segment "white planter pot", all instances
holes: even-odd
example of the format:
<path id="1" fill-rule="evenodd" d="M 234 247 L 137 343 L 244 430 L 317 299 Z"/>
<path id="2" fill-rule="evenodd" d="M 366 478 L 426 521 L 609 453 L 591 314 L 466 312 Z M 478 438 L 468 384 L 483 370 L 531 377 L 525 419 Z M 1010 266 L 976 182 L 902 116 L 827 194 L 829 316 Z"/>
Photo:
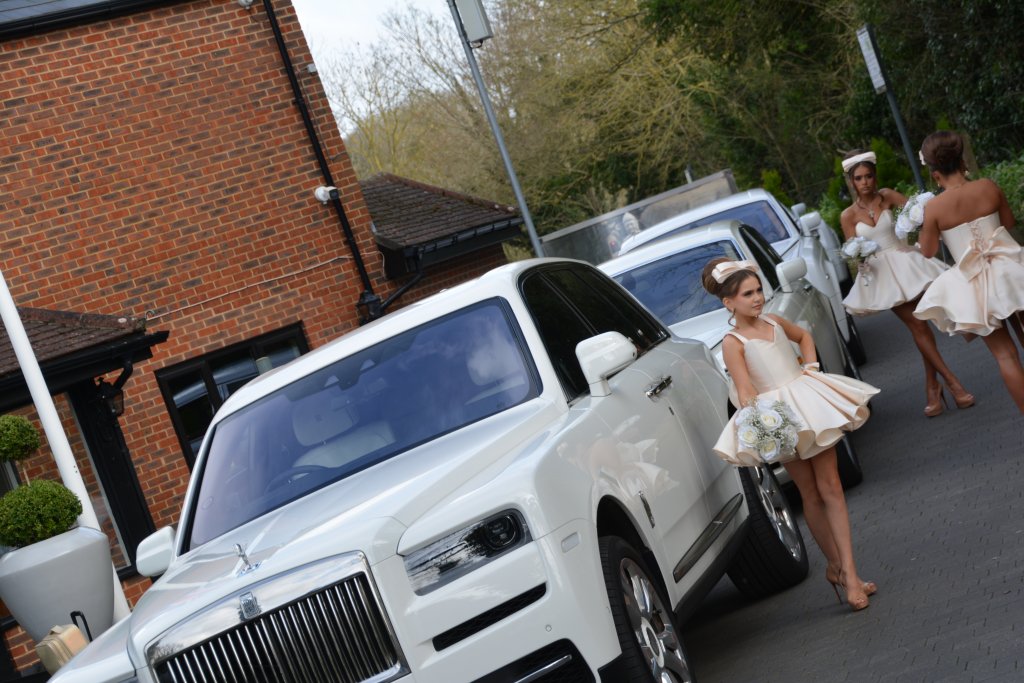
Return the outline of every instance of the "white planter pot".
<path id="1" fill-rule="evenodd" d="M 93 639 L 110 627 L 113 619 L 113 589 L 111 555 L 106 534 L 91 528 L 77 527 L 69 531 L 40 542 L 8 552 L 0 557 L 0 597 L 18 622 L 38 644 L 54 625 L 73 623 L 70 614 L 73 610 L 85 614 Z"/>

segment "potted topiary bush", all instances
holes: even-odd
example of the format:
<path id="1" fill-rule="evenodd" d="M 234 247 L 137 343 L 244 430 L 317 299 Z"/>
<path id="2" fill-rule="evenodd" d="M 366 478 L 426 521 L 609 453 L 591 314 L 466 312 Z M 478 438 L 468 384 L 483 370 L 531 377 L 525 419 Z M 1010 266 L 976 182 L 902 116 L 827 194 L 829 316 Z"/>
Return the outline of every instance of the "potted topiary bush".
<path id="1" fill-rule="evenodd" d="M 110 626 L 113 618 L 113 589 L 110 552 L 106 535 L 95 529 L 76 526 L 76 520 L 82 512 L 82 504 L 74 493 L 56 481 L 38 479 L 19 486 L 0 497 L 0 545 L 9 548 L 0 558 L 0 596 L 13 616 L 35 641 L 41 641 L 54 625 L 73 623 L 71 612 L 78 611 L 84 614 L 90 631 L 95 636 Z M 30 421 L 21 416 L 3 415 L 0 419 L 0 460 L 18 462 L 30 456 L 40 445 L 39 434 Z"/>

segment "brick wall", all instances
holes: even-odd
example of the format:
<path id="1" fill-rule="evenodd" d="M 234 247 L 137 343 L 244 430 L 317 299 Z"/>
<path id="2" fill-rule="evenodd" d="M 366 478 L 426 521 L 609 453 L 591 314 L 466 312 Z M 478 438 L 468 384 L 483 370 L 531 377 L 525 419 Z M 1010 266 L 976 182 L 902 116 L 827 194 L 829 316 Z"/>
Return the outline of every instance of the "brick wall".
<path id="1" fill-rule="evenodd" d="M 323 182 L 261 3 L 246 11 L 230 0 L 199 0 L 5 42 L 0 57 L 0 100 L 4 123 L 0 148 L 0 265 L 18 305 L 95 313 L 149 316 L 149 330 L 169 330 L 169 341 L 154 348 L 154 359 L 139 365 L 125 387 L 126 408 L 120 422 L 156 526 L 175 524 L 189 473 L 153 375 L 155 370 L 300 320 L 312 347 L 358 325 L 355 304 L 363 289 L 334 210 L 315 201 L 312 190 Z M 303 67 L 312 62 L 289 2 L 273 2 L 344 205 L 377 293 L 384 298 L 394 286 L 383 279 L 365 205 L 319 81 Z M 140 579 L 127 587 L 132 602 L 148 582 Z M 53 462 L 41 457 L 32 463 L 40 472 Z"/>
<path id="2" fill-rule="evenodd" d="M 394 304 L 393 309 L 412 303 L 445 289 L 477 277 L 490 270 L 508 262 L 501 245 L 494 245 L 472 253 L 441 263 L 426 271 L 424 279 L 406 293 Z"/>

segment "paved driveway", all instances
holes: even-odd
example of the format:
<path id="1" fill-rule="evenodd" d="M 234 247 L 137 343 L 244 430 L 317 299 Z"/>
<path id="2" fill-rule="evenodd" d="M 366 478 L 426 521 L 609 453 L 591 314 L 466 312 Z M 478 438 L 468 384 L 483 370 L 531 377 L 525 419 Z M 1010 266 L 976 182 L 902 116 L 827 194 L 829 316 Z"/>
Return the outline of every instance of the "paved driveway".
<path id="1" fill-rule="evenodd" d="M 803 532 L 811 560 L 811 574 L 801 585 L 756 603 L 744 602 L 727 578 L 721 581 L 683 631 L 701 683 L 916 681 L 1024 681 L 1024 420 L 1010 401 L 984 342 L 941 336 L 938 341 L 944 357 L 978 401 L 975 407 L 964 410 L 951 409 L 931 420 L 922 415 L 925 400 L 920 359 L 906 330 L 892 314 L 885 313 L 858 321 L 870 359 L 861 374 L 884 391 L 872 402 L 874 414 L 853 439 L 865 472 L 864 483 L 847 492 L 860 574 L 881 587 L 867 610 L 856 613 L 838 605 L 824 575 L 824 562 L 804 525 Z"/>

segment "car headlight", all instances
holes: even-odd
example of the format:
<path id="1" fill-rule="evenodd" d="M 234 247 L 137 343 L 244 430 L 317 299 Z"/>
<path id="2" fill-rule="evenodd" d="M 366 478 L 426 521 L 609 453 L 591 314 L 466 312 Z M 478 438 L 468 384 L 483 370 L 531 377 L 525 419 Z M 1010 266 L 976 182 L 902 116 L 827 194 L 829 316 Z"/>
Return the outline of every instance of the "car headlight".
<path id="1" fill-rule="evenodd" d="M 432 591 L 531 541 L 530 533 L 522 514 L 515 510 L 505 510 L 465 527 L 407 555 L 404 559 L 406 570 L 415 593 L 422 595 Z"/>

